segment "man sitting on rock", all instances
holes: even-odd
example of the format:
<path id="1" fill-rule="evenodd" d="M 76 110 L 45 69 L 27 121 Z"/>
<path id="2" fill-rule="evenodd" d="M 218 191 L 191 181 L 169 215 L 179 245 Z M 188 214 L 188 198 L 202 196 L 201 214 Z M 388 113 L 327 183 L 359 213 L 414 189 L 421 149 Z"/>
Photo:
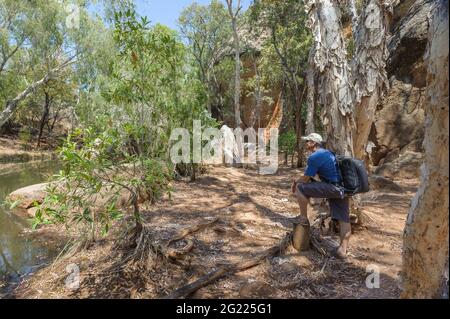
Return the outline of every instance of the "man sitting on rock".
<path id="1" fill-rule="evenodd" d="M 307 211 L 310 198 L 319 198 L 328 199 L 332 218 L 338 221 L 340 226 L 340 246 L 335 252 L 336 257 L 341 258 L 346 258 L 348 245 L 351 234 L 351 228 L 349 212 L 349 200 L 345 195 L 344 189 L 341 185 L 341 178 L 339 173 L 335 155 L 322 147 L 323 139 L 319 134 L 314 133 L 302 138 L 306 143 L 306 148 L 311 154 L 308 159 L 307 167 L 304 175 L 298 180 L 294 180 L 292 186 L 292 192 L 298 200 L 300 208 L 301 218 L 308 218 Z M 320 182 L 313 180 L 316 175 L 320 177 Z"/>

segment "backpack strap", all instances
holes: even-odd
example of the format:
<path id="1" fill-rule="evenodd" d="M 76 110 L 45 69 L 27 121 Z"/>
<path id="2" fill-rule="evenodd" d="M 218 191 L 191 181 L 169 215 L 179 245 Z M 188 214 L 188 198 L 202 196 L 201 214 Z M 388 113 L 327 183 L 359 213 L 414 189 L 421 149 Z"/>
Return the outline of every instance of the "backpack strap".
<path id="1" fill-rule="evenodd" d="M 335 158 L 335 160 L 336 164 L 335 164 L 337 172 L 342 183 L 342 178 L 341 171 L 340 171 L 338 158 L 336 154 L 334 152 L 330 151 L 330 153 L 332 153 Z"/>
<path id="2" fill-rule="evenodd" d="M 345 190 L 345 186 L 343 184 L 343 178 L 340 170 L 338 157 L 334 152 L 330 151 L 333 155 L 335 158 L 336 165 L 335 163 L 336 169 L 340 180 L 340 184 Z"/>

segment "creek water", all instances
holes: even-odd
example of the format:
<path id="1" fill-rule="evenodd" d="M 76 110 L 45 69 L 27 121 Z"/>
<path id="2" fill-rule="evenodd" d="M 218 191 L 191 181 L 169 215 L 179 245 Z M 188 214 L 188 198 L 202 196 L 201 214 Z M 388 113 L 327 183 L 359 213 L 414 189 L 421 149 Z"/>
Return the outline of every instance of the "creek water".
<path id="1" fill-rule="evenodd" d="M 10 206 L 4 202 L 6 196 L 13 191 L 23 187 L 44 182 L 59 169 L 58 163 L 54 161 L 47 161 L 43 162 L 34 162 L 15 164 L 0 165 L 0 291 L 2 285 L 9 284 L 16 281 L 22 276 L 32 272 L 52 254 L 51 247 L 44 247 L 40 244 L 32 240 L 22 233 L 25 228 L 30 228 L 30 222 L 13 214 L 10 210 Z"/>

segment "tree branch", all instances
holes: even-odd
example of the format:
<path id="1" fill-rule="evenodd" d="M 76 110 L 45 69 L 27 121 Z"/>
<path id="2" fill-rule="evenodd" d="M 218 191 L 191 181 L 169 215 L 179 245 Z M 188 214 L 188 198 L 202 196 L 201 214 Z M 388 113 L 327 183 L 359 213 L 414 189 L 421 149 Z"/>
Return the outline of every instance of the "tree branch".
<path id="1" fill-rule="evenodd" d="M 265 251 L 261 254 L 249 259 L 229 265 L 223 266 L 205 275 L 196 281 L 180 288 L 168 295 L 163 298 L 165 299 L 178 299 L 183 298 L 221 278 L 234 274 L 256 266 L 260 264 L 268 258 L 281 254 L 284 252 L 291 242 L 292 238 L 292 234 L 288 233 L 280 243 Z"/>
<path id="2" fill-rule="evenodd" d="M 7 102 L 5 109 L 0 113 L 0 128 L 8 121 L 18 107 L 20 102 L 26 98 L 31 93 L 41 86 L 45 84 L 56 76 L 58 72 L 65 68 L 73 62 L 76 56 L 75 55 L 64 62 L 55 68 L 51 70 L 41 79 L 28 86 L 26 89 L 19 94 L 12 100 Z"/>
<path id="3" fill-rule="evenodd" d="M 26 39 L 26 37 L 24 37 L 17 45 L 9 54 L 5 54 L 2 47 L 2 52 L 3 58 L 1 63 L 0 64 L 0 75 L 4 70 L 5 66 L 8 61 L 19 49 L 25 41 Z"/>

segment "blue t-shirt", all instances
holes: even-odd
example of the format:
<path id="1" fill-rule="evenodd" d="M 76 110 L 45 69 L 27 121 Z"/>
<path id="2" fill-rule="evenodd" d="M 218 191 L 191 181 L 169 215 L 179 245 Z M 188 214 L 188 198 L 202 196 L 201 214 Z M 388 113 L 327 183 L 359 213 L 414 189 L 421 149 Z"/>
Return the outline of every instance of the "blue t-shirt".
<path id="1" fill-rule="evenodd" d="M 307 168 L 304 176 L 313 177 L 319 175 L 321 181 L 328 182 L 340 182 L 340 178 L 337 169 L 336 158 L 334 154 L 329 151 L 325 149 L 321 148 L 312 154 L 308 159 Z"/>

